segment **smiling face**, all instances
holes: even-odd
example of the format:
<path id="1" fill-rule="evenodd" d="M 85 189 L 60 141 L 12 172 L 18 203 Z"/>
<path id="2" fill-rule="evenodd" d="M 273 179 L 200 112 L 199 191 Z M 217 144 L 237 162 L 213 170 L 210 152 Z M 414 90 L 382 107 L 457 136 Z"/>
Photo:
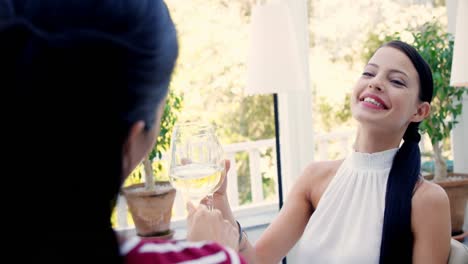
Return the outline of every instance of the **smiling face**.
<path id="1" fill-rule="evenodd" d="M 353 89 L 351 108 L 354 118 L 359 121 L 362 125 L 389 132 L 404 132 L 409 123 L 422 121 L 429 114 L 429 103 L 419 101 L 420 86 L 418 74 L 410 59 L 402 52 L 392 47 L 383 47 L 378 49 L 365 67 L 363 72 Z"/>

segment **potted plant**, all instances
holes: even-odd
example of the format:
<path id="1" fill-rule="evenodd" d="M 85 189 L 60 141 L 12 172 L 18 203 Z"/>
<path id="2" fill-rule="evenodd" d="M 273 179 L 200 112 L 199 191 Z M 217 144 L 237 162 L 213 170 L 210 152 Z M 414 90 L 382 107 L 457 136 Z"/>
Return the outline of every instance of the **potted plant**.
<path id="1" fill-rule="evenodd" d="M 452 231 L 453 235 L 461 234 L 463 226 L 467 199 L 468 199 L 468 175 L 455 172 L 449 174 L 447 168 L 447 162 L 442 153 L 442 143 L 449 138 L 451 130 L 458 123 L 457 118 L 462 112 L 462 98 L 464 94 L 468 89 L 449 86 L 453 53 L 453 37 L 445 31 L 438 22 L 425 23 L 419 30 L 413 31 L 414 43 L 418 50 L 430 66 L 433 72 L 434 88 L 434 96 L 431 106 L 431 115 L 421 123 L 421 128 L 430 138 L 433 149 L 434 169 L 434 174 L 427 176 L 445 189 L 450 200 L 452 223 Z"/>
<path id="2" fill-rule="evenodd" d="M 468 174 L 457 173 L 457 172 L 448 173 L 447 166 L 447 161 L 443 156 L 443 143 L 448 141 L 452 128 L 458 123 L 457 118 L 462 112 L 462 98 L 467 89 L 456 88 L 449 85 L 453 52 L 453 38 L 438 21 L 434 20 L 420 26 L 408 29 L 406 31 L 387 34 L 384 38 L 379 38 L 378 34 L 370 34 L 366 44 L 371 48 L 376 48 L 385 42 L 396 39 L 399 39 L 413 45 L 427 62 L 430 66 L 433 74 L 434 88 L 434 95 L 431 104 L 431 115 L 421 123 L 420 128 L 423 133 L 427 133 L 431 141 L 434 167 L 433 173 L 424 176 L 426 179 L 431 180 L 444 188 L 449 198 L 451 209 L 452 235 L 461 234 L 464 220 L 466 204 L 468 197 Z M 369 59 L 371 54 L 365 51 L 362 58 Z"/>
<path id="3" fill-rule="evenodd" d="M 173 235 L 170 227 L 171 215 L 176 192 L 168 180 L 166 169 L 161 161 L 162 155 L 164 151 L 168 150 L 170 143 L 170 139 L 172 128 L 177 119 L 177 115 L 182 106 L 182 97 L 175 94 L 171 91 L 168 97 L 164 110 L 161 121 L 160 133 L 156 144 L 153 148 L 150 153 L 129 177 L 122 191 L 127 201 L 128 207 L 135 225 L 137 235 L 144 237 L 150 237 L 169 238 Z M 144 183 L 140 182 L 144 177 Z"/>

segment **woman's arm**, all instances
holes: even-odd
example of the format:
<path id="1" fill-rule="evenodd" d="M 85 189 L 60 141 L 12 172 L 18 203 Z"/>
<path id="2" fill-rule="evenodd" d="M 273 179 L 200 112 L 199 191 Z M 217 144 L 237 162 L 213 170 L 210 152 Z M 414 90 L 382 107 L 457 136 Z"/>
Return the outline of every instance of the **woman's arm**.
<path id="1" fill-rule="evenodd" d="M 436 184 L 425 181 L 417 190 L 412 199 L 412 228 L 414 235 L 413 258 L 413 263 L 418 264 L 447 263 L 450 251 L 451 227 L 450 211 L 449 200 L 443 188 Z"/>
<path id="2" fill-rule="evenodd" d="M 255 252 L 257 263 L 279 263 L 282 259 L 296 243 L 302 235 L 310 217 L 313 211 L 313 207 L 310 198 L 310 177 L 305 173 L 296 181 L 287 198 L 284 205 L 277 216 L 268 227 L 256 243 L 254 249 L 249 249 Z M 244 254 L 247 256 L 247 252 Z"/>
<path id="3" fill-rule="evenodd" d="M 300 238 L 304 230 L 313 211 L 313 206 L 311 200 L 311 192 L 322 191 L 326 186 L 322 183 L 328 183 L 329 177 L 325 177 L 330 174 L 330 168 L 334 169 L 337 164 L 329 165 L 324 165 L 324 163 L 313 163 L 307 167 L 303 173 L 293 186 L 284 205 L 279 214 L 273 221 L 262 235 L 254 248 L 244 236 L 240 246 L 240 252 L 248 261 L 248 263 L 277 263 L 281 260 Z M 235 224 L 235 219 L 233 215 L 225 192 L 226 188 L 226 179 L 223 184 L 214 196 L 215 207 L 223 213 L 224 218 Z M 229 168 L 229 161 L 226 164 L 226 172 Z"/>

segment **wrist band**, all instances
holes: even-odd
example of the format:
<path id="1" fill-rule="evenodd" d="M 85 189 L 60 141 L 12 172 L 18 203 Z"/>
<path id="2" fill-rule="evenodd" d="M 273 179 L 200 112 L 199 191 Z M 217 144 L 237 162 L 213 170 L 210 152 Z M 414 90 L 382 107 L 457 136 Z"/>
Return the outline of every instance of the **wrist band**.
<path id="1" fill-rule="evenodd" d="M 243 230 L 239 222 L 236 220 L 236 222 L 238 226 L 239 236 L 239 240 L 238 242 L 239 246 L 240 246 L 242 239 Z"/>

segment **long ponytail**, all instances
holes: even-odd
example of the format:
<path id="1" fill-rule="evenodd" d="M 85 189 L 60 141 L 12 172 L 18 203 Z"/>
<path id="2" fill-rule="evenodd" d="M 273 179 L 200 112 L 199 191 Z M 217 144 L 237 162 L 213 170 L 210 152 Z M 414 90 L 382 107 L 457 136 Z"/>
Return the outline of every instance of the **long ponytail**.
<path id="1" fill-rule="evenodd" d="M 412 256 L 413 238 L 411 227 L 411 201 L 414 188 L 419 178 L 420 172 L 420 150 L 418 144 L 420 137 L 418 130 L 418 123 L 411 123 L 406 131 L 403 144 L 395 156 L 387 185 L 383 230 L 381 248 L 380 263 L 411 263 Z"/>

